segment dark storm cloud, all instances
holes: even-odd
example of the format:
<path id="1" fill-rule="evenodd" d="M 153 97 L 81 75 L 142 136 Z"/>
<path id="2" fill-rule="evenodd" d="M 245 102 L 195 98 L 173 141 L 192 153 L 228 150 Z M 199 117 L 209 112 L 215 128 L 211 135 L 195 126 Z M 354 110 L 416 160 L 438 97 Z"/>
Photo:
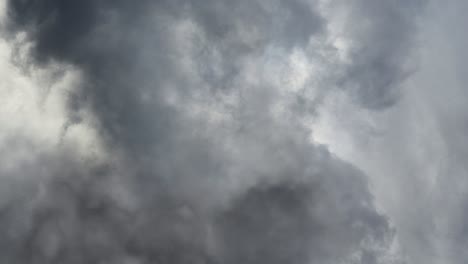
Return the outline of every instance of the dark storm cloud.
<path id="1" fill-rule="evenodd" d="M 77 66 L 84 71 L 86 80 L 75 97 L 74 103 L 75 109 L 80 107 L 84 100 L 89 100 L 96 114 L 101 121 L 106 133 L 109 133 L 121 143 L 128 141 L 131 146 L 141 144 L 136 141 L 146 142 L 152 131 L 164 126 L 164 113 L 159 119 L 160 127 L 152 127 L 142 120 L 147 115 L 144 108 L 138 101 L 139 94 L 145 88 L 144 74 L 163 75 L 166 67 L 171 65 L 165 62 L 163 56 L 152 65 L 156 70 L 138 67 L 137 60 L 141 56 L 138 35 L 162 34 L 141 29 L 145 16 L 145 9 L 155 10 L 155 4 L 162 5 L 162 1 L 151 4 L 142 1 L 134 4 L 124 1 L 87 1 L 80 3 L 73 1 L 9 1 L 10 26 L 16 30 L 26 30 L 34 45 L 30 53 L 38 63 L 42 64 L 52 61 L 70 63 Z M 164 53 L 164 40 L 157 44 L 156 53 Z M 150 81 L 158 82 L 158 75 Z M 154 83 L 154 87 L 157 91 L 158 83 Z M 158 68 L 158 64 L 167 65 Z"/>
<path id="2" fill-rule="evenodd" d="M 44 184 L 31 190 L 31 197 L 13 200 L 5 205 L 1 217 L 3 231 L 16 230 L 0 240 L 6 249 L 1 258 L 8 263 L 291 263 L 321 263 L 346 260 L 363 263 L 381 263 L 394 237 L 394 231 L 385 217 L 376 210 L 364 175 L 353 167 L 335 158 L 325 149 L 310 143 L 306 129 L 293 118 L 278 118 L 272 109 L 282 100 L 281 93 L 260 76 L 254 82 L 248 78 L 250 71 L 265 68 L 271 50 L 277 50 L 283 58 L 296 49 L 306 49 L 311 38 L 323 40 L 326 36 L 327 17 L 322 16 L 316 1 L 187 1 L 125 1 L 9 0 L 8 4 L 9 34 L 25 31 L 25 43 L 32 44 L 29 53 L 36 66 L 58 63 L 75 66 L 82 74 L 82 80 L 70 100 L 70 122 L 79 122 L 78 109 L 89 107 L 97 120 L 96 128 L 109 153 L 119 157 L 102 165 L 91 165 L 76 158 L 70 149 L 41 154 L 29 166 L 18 166 L 13 174 L 29 174 L 28 168 L 43 168 Z M 345 66 L 345 85 L 356 85 L 364 104 L 374 107 L 386 100 L 387 89 L 400 78 L 402 56 L 409 40 L 410 15 L 404 13 L 401 7 L 368 1 L 354 1 L 343 5 L 351 14 L 351 36 L 358 45 L 352 54 L 352 63 Z M 216 109 L 226 121 L 220 124 L 211 122 L 209 117 Z M 370 28 L 361 25 L 357 15 L 370 21 Z M 197 109 L 208 107 L 205 114 L 197 115 Z M 387 36 L 395 42 L 388 43 L 380 39 Z M 227 98 L 238 96 L 233 104 Z"/>
<path id="3" fill-rule="evenodd" d="M 379 263 L 366 261 L 367 255 L 377 254 L 371 250 L 362 249 L 354 242 L 369 239 L 382 243 L 391 231 L 386 219 L 382 216 L 375 213 L 366 199 L 357 201 L 353 193 L 347 192 L 340 193 L 342 199 L 351 199 L 333 208 L 336 197 L 331 197 L 326 192 L 331 190 L 335 187 L 328 186 L 329 190 L 320 190 L 320 184 L 310 186 L 303 183 L 282 182 L 272 185 L 257 186 L 251 189 L 237 200 L 233 204 L 218 220 L 221 229 L 222 241 L 225 250 L 223 257 L 224 263 L 320 263 L 328 261 L 338 261 L 344 256 L 348 256 L 353 253 L 357 254 L 359 263 Z M 330 208 L 325 219 L 320 217 L 323 207 Z"/>
<path id="4" fill-rule="evenodd" d="M 108 261 L 116 263 L 235 263 L 241 261 L 247 263 L 316 263 L 345 259 L 352 254 L 357 255 L 357 261 L 366 259 L 366 255 L 374 255 L 377 260 L 382 252 L 363 245 L 363 241 L 370 241 L 375 246 L 387 248 L 393 239 L 393 231 L 385 217 L 375 211 L 373 202 L 361 173 L 350 166 L 336 160 L 323 150 L 309 149 L 322 157 L 313 157 L 313 153 L 309 153 L 314 166 L 321 166 L 311 173 L 287 167 L 278 160 L 274 169 L 292 176 L 274 181 L 267 179 L 240 192 L 236 192 L 232 201 L 209 211 L 200 208 L 197 203 L 153 188 L 151 197 L 130 191 L 135 174 L 120 168 L 95 165 L 90 161 L 79 161 L 70 150 L 61 153 L 43 154 L 36 160 L 25 162 L 12 173 L 29 174 L 36 170 L 36 177 L 43 180 L 38 186 L 31 181 L 16 185 L 15 193 L 1 209 L 2 252 L 1 260 L 10 263 L 100 263 Z M 296 157 L 302 163 L 309 162 L 303 155 Z M 210 198 L 223 199 L 219 194 Z M 147 185 L 156 179 L 147 179 Z"/>

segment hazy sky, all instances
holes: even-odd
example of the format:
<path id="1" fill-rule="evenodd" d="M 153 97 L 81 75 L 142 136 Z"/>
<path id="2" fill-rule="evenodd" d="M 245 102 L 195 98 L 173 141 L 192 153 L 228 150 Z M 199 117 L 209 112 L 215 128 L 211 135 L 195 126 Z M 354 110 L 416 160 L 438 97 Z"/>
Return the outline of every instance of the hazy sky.
<path id="1" fill-rule="evenodd" d="M 460 0 L 195 0 L 0 0 L 0 263 L 23 264 L 155 264 L 242 264 L 423 264 L 455 264 L 468 262 L 468 143 L 468 92 L 463 85 L 468 81 L 468 37 L 466 33 L 468 2 Z"/>

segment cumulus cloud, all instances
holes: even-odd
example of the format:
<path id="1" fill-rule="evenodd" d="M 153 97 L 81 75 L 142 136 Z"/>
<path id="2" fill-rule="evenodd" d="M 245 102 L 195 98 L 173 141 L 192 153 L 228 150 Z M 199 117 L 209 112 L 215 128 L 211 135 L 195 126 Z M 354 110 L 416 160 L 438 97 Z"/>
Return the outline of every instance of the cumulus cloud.
<path id="1" fill-rule="evenodd" d="M 423 5 L 421 1 L 318 1 L 313 0 L 221 1 L 128 1 L 8 0 L 3 35 L 20 75 L 34 83 L 34 100 L 60 94 L 56 99 L 61 105 L 50 141 L 39 145 L 37 135 L 14 134 L 25 129 L 17 127 L 2 135 L 1 156 L 19 148 L 30 154 L 27 159 L 13 157 L 3 182 L 14 182 L 16 192 L 2 191 L 0 218 L 2 233 L 8 234 L 0 239 L 2 262 L 14 263 L 361 263 L 405 263 L 405 258 L 398 249 L 396 231 L 390 219 L 376 205 L 367 176 L 362 170 L 340 159 L 323 146 L 310 141 L 315 132 L 309 122 L 321 114 L 317 111 L 331 92 L 344 92 L 361 108 L 371 111 L 391 107 L 402 84 L 411 69 L 411 48 L 414 40 L 415 20 Z M 26 114 L 25 119 L 48 120 L 47 111 Z M 46 90 L 44 82 L 36 81 L 40 72 L 51 85 Z M 9 85 L 16 90 L 18 85 L 14 82 Z"/>

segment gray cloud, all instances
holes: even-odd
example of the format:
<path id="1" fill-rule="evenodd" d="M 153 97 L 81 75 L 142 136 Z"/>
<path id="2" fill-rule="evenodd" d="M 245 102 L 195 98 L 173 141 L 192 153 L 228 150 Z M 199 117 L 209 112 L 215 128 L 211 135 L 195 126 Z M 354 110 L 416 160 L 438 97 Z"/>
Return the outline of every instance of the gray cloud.
<path id="1" fill-rule="evenodd" d="M 409 256 L 408 263 L 463 263 L 467 261 L 466 246 L 466 191 L 467 187 L 466 174 L 467 170 L 466 163 L 467 145 L 465 140 L 467 119 L 466 112 L 466 48 L 467 40 L 463 26 L 466 22 L 465 13 L 467 6 L 465 2 L 455 0 L 443 2 L 433 1 L 420 21 L 418 39 L 416 43 L 417 53 L 420 57 L 418 70 L 405 81 L 400 100 L 384 113 L 362 111 L 348 101 L 338 101 L 337 106 L 325 106 L 324 110 L 335 125 L 331 134 L 323 142 L 330 145 L 330 150 L 339 156 L 365 171 L 373 184 L 376 197 L 396 225 L 401 244 Z"/>
<path id="2" fill-rule="evenodd" d="M 290 98 L 283 83 L 274 81 L 276 68 L 298 50 L 314 62 L 314 48 L 331 51 L 335 55 L 321 62 L 323 67 L 337 68 L 326 73 L 324 87 L 314 87 L 306 82 L 299 90 L 317 89 L 323 93 L 335 86 L 351 92 L 364 107 L 381 108 L 389 105 L 389 97 L 404 78 L 406 57 L 410 50 L 414 14 L 405 8 L 419 9 L 419 3 L 393 4 L 383 1 L 331 2 L 332 10 L 346 10 L 346 38 L 351 41 L 350 63 L 335 60 L 339 51 L 328 41 L 332 16 L 324 13 L 319 1 L 137 1 L 21 1 L 9 0 L 7 31 L 10 37 L 25 31 L 26 37 L 18 46 L 30 44 L 29 55 L 35 68 L 53 64 L 70 65 L 80 71 L 82 78 L 69 99 L 69 125 L 86 119 L 79 110 L 85 108 L 96 118 L 95 127 L 110 159 L 95 164 L 83 160 L 65 143 L 15 167 L 9 179 L 41 169 L 40 176 L 30 180 L 28 195 L 5 201 L 0 218 L 2 231 L 10 234 L 0 240 L 5 249 L 0 256 L 9 263 L 332 263 L 343 261 L 354 263 L 386 263 L 396 233 L 387 217 L 377 210 L 365 176 L 361 171 L 331 155 L 326 149 L 310 142 L 308 128 L 302 124 L 302 115 L 296 115 L 297 101 Z"/>
<path id="3" fill-rule="evenodd" d="M 402 82 L 415 70 L 413 50 L 416 32 L 415 28 L 417 20 L 426 1 L 376 1 L 359 0 L 355 1 L 336 1 L 339 9 L 342 4 L 346 12 L 345 29 L 350 36 L 351 41 L 349 53 L 350 59 L 350 64 L 344 71 L 344 76 L 340 83 L 352 91 L 356 100 L 365 106 L 374 109 L 381 109 L 392 105 L 398 98 Z"/>

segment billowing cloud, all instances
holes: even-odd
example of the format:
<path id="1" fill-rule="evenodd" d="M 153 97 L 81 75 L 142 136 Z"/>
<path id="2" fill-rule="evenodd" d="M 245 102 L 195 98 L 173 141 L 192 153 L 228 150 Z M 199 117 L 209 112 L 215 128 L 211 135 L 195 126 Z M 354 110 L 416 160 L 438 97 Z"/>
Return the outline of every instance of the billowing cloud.
<path id="1" fill-rule="evenodd" d="M 17 67 L 30 73 L 26 78 L 35 80 L 37 72 L 45 71 L 45 78 L 53 84 L 50 89 L 38 90 L 39 97 L 53 95 L 63 87 L 66 92 L 57 98 L 62 105 L 54 132 L 56 141 L 39 144 L 36 136 L 16 134 L 17 128 L 2 136 L 2 157 L 12 150 L 31 152 L 27 159 L 13 158 L 3 180 L 19 191 L 3 191 L 0 215 L 2 233 L 0 259 L 9 263 L 323 263 L 405 263 L 405 258 L 398 249 L 396 230 L 384 212 L 377 208 L 366 173 L 337 157 L 326 148 L 311 141 L 315 132 L 309 123 L 320 115 L 317 110 L 331 92 L 345 92 L 361 108 L 371 111 L 391 106 L 396 100 L 400 86 L 411 70 L 411 47 L 414 40 L 415 20 L 423 5 L 421 1 L 318 1 L 313 0 L 219 1 L 128 1 L 8 0 L 4 33 Z M 68 135 L 78 128 L 82 131 L 73 137 Z M 80 142 L 87 137 L 88 145 Z"/>

